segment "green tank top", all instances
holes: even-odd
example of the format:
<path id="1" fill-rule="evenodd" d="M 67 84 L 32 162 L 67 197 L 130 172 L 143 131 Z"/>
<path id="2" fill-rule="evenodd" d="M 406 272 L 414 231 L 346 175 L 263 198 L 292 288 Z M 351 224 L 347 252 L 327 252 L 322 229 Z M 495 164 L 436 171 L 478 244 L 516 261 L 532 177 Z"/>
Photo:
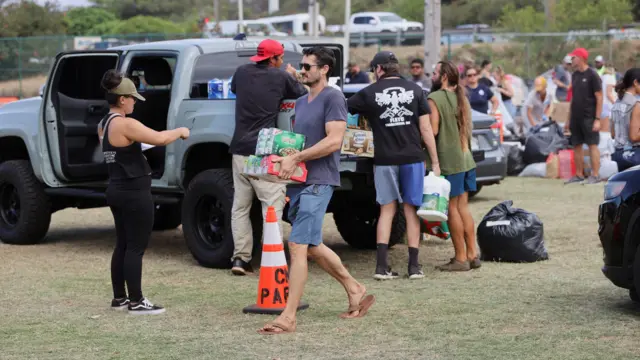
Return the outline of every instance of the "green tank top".
<path id="1" fill-rule="evenodd" d="M 436 105 L 439 115 L 439 132 L 435 139 L 441 172 L 442 175 L 450 175 L 470 171 L 476 167 L 471 150 L 471 139 L 468 139 L 469 142 L 467 151 L 463 151 L 460 142 L 460 134 L 457 124 L 457 108 L 458 102 L 456 94 L 450 91 L 442 89 L 432 93 L 428 96 Z M 430 168 L 431 162 L 427 155 L 427 168 Z"/>

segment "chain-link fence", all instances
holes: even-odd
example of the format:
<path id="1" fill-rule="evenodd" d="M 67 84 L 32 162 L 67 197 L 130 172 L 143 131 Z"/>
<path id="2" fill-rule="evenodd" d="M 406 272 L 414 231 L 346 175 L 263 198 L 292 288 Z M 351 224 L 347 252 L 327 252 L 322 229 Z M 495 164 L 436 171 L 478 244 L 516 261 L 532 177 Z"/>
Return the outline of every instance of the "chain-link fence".
<path id="1" fill-rule="evenodd" d="M 532 81 L 536 77 L 561 65 L 564 57 L 573 50 L 578 47 L 586 48 L 589 53 L 589 62 L 593 67 L 595 57 L 599 55 L 603 57 L 607 66 L 613 68 L 618 72 L 624 73 L 628 68 L 640 66 L 640 32 L 630 31 L 613 31 L 604 33 L 600 32 L 543 33 L 533 34 L 495 34 L 493 43 L 453 46 L 450 56 L 455 63 L 474 63 L 478 65 L 484 60 L 490 60 L 494 66 L 502 66 L 507 73 L 516 75 L 528 81 Z"/>
<path id="2" fill-rule="evenodd" d="M 563 57 L 577 47 L 584 47 L 589 51 L 591 64 L 596 55 L 602 55 L 608 64 L 620 72 L 640 64 L 640 31 L 627 30 L 625 31 L 551 33 L 524 34 L 520 33 L 493 33 L 443 32 L 442 37 L 441 57 L 458 63 L 479 64 L 484 60 L 490 60 L 495 66 L 502 66 L 507 73 L 517 75 L 529 83 L 537 76 L 546 72 L 561 64 Z M 63 36 L 16 38 L 0 38 L 0 96 L 10 96 L 25 97 L 37 95 L 39 87 L 43 84 L 55 57 L 59 52 L 75 50 L 100 49 L 127 44 L 165 40 L 203 37 L 201 33 L 188 34 L 151 34 L 92 36 L 83 37 Z M 374 53 L 381 49 L 390 49 L 397 53 L 407 71 L 410 59 L 423 56 L 423 34 L 419 32 L 383 33 L 355 33 L 351 35 L 351 46 L 350 59 L 362 64 L 364 70 Z"/>
<path id="3" fill-rule="evenodd" d="M 147 34 L 125 35 L 91 36 L 80 37 L 70 36 L 54 36 L 11 38 L 0 38 L 0 96 L 15 96 L 20 98 L 37 95 L 39 89 L 44 82 L 57 54 L 65 51 L 99 49 L 105 49 L 110 47 L 136 43 L 189 38 L 199 38 L 202 34 Z"/>

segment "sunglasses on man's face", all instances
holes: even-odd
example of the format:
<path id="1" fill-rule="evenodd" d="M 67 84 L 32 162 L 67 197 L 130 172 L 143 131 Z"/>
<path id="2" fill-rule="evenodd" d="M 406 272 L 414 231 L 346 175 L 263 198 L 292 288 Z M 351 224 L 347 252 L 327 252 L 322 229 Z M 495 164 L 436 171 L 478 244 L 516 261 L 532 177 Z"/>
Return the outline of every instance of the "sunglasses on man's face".
<path id="1" fill-rule="evenodd" d="M 418 65 L 415 65 L 411 66 L 411 69 L 422 69 L 422 67 Z"/>
<path id="2" fill-rule="evenodd" d="M 306 71 L 310 71 L 311 68 L 319 65 L 304 63 L 300 63 L 299 66 L 300 70 L 304 69 Z"/>

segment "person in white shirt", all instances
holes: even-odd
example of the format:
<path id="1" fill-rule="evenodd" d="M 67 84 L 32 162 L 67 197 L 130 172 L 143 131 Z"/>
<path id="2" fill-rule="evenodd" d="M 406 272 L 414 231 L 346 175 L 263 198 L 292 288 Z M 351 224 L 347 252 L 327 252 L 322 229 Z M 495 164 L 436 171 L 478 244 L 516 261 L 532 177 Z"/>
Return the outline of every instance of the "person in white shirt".
<path id="1" fill-rule="evenodd" d="M 616 84 L 615 71 L 612 67 L 607 67 L 604 72 L 601 76 L 603 93 L 603 105 L 601 117 L 602 121 L 602 126 L 600 131 L 609 131 L 609 119 L 611 115 L 611 110 L 613 105 L 616 101 L 615 88 Z"/>

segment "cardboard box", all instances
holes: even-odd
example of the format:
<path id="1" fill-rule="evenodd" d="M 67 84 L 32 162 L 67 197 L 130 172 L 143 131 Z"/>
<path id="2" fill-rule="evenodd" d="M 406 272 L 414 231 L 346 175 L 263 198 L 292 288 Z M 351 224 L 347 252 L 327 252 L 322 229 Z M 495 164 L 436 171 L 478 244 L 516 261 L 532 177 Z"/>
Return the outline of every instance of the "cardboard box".
<path id="1" fill-rule="evenodd" d="M 275 128 L 260 129 L 255 155 L 270 155 L 287 156 L 304 150 L 306 139 L 304 135 L 282 130 Z"/>
<path id="2" fill-rule="evenodd" d="M 291 178 L 286 180 L 279 178 L 280 170 L 280 163 L 273 162 L 275 155 L 260 156 L 252 155 L 246 159 L 243 171 L 244 174 L 268 181 L 278 183 L 302 183 L 306 182 L 308 172 L 304 163 L 299 163 Z"/>
<path id="3" fill-rule="evenodd" d="M 556 122 L 561 123 L 566 123 L 569 119 L 570 106 L 570 102 L 559 102 L 552 105 L 552 109 L 550 115 L 551 119 Z"/>
<path id="4" fill-rule="evenodd" d="M 341 154 L 348 155 L 356 155 L 356 156 L 373 158 L 374 154 L 374 149 L 373 136 L 371 131 L 356 129 L 346 129 L 345 135 L 343 139 L 343 143 L 341 151 Z"/>

